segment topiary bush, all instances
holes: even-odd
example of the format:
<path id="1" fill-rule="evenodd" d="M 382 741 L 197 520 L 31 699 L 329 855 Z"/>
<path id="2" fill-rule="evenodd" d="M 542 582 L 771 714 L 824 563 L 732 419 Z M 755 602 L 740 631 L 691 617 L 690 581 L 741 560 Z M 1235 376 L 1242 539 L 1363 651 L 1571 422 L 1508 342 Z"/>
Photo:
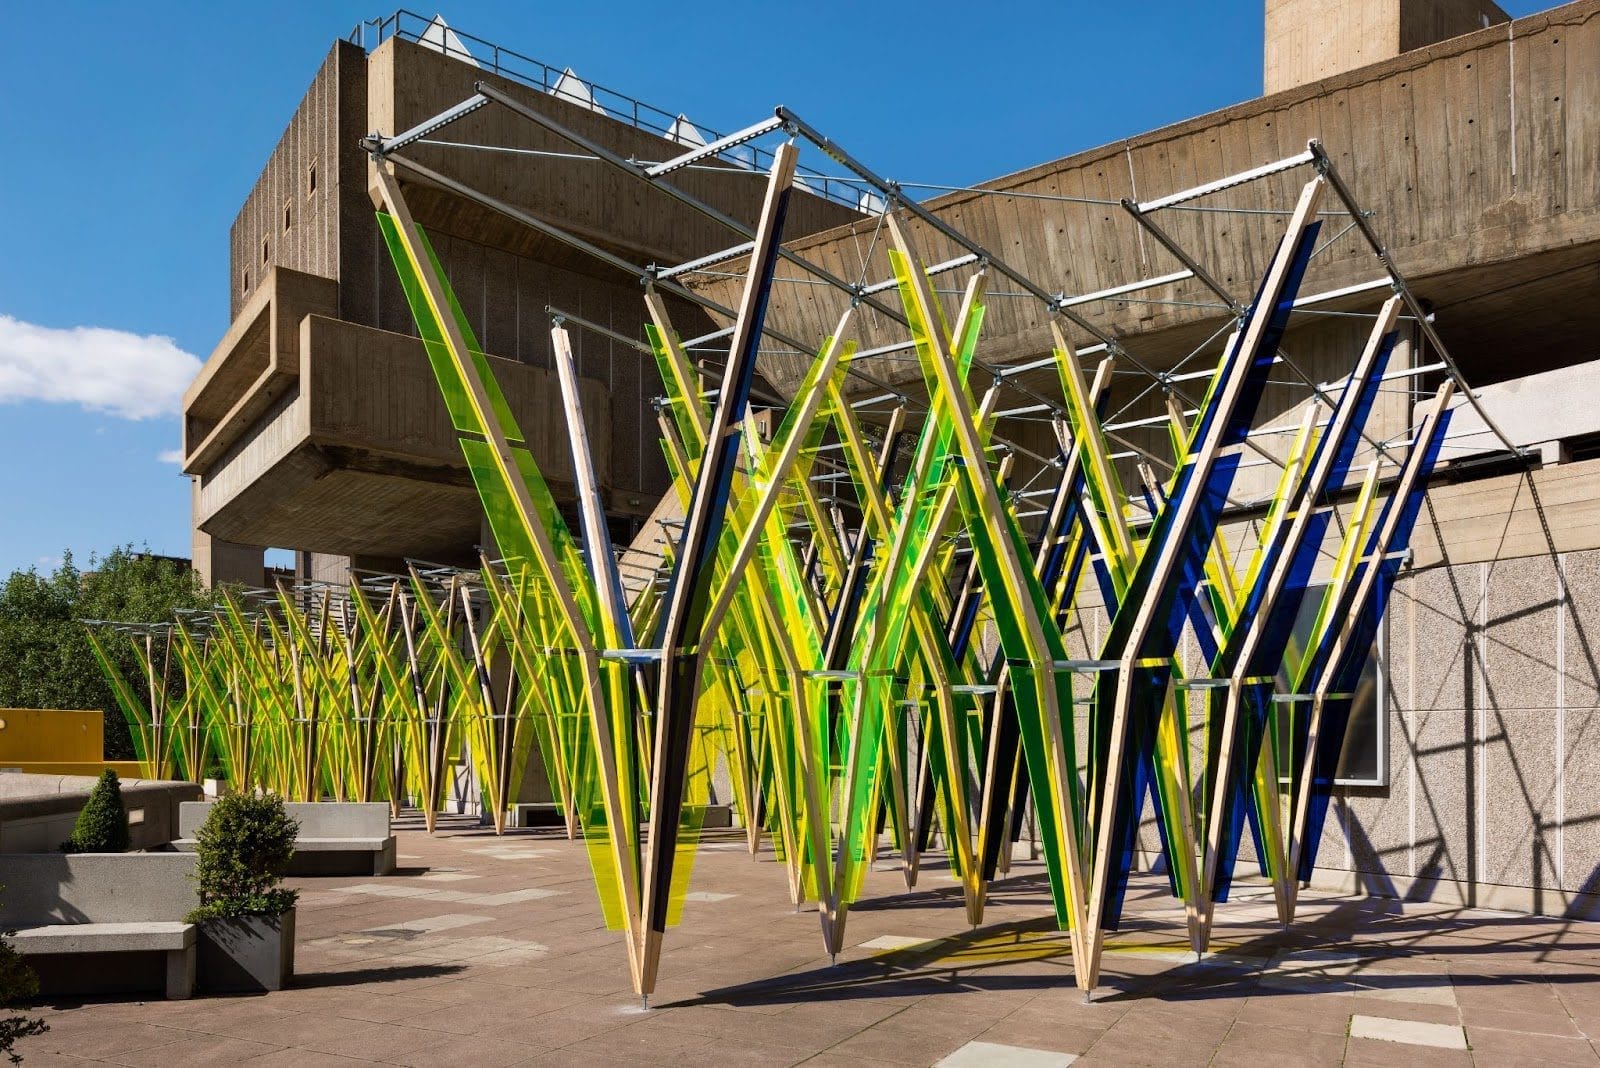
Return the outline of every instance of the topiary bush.
<path id="1" fill-rule="evenodd" d="M 190 922 L 226 918 L 282 915 L 294 906 L 298 892 L 281 887 L 283 874 L 292 856 L 299 827 L 287 814 L 281 797 L 238 793 L 219 797 L 196 836 L 198 860 L 196 874 L 201 905 L 189 916 Z"/>
<path id="2" fill-rule="evenodd" d="M 64 853 L 119 853 L 128 851 L 130 839 L 127 813 L 122 798 L 118 776 L 114 770 L 107 768 L 102 773 L 77 819 L 71 837 L 60 847 Z"/>

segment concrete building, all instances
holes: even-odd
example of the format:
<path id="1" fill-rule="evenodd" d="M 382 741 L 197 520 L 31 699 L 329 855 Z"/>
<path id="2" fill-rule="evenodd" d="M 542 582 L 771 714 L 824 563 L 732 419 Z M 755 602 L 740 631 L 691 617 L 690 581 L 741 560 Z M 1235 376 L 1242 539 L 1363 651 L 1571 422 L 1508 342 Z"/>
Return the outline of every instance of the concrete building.
<path id="1" fill-rule="evenodd" d="M 342 581 L 348 566 L 396 569 L 406 557 L 470 566 L 484 541 L 481 508 L 376 223 L 361 136 L 404 130 L 471 93 L 474 80 L 485 79 L 626 155 L 650 161 L 676 155 L 699 134 L 669 115 L 501 50 L 449 35 L 455 47 L 479 47 L 500 73 L 423 43 L 428 23 L 395 19 L 392 33 L 369 51 L 344 40 L 333 45 L 232 226 L 229 298 L 233 322 L 183 399 L 183 466 L 193 478 L 194 561 L 206 581 L 234 580 L 260 586 L 263 547 L 294 549 L 301 575 Z M 570 499 L 565 428 L 543 413 L 560 410 L 560 394 L 549 360 L 549 304 L 638 334 L 639 284 L 439 190 L 427 188 L 411 199 L 486 351 L 506 363 L 497 372 L 541 466 Z M 686 209 L 619 198 L 615 183 L 595 182 L 583 163 L 545 157 L 532 169 L 518 155 L 418 146 L 418 159 L 639 262 L 676 263 L 720 248 L 720 231 Z M 652 403 L 660 388 L 634 349 L 586 333 L 576 352 L 599 476 L 617 536 L 625 542 L 659 499 L 666 480 Z M 455 140 L 557 154 L 568 146 L 487 111 L 450 130 Z M 762 190 L 747 177 L 696 170 L 684 184 L 731 214 L 750 213 Z M 801 195 L 789 215 L 790 233 L 807 233 L 861 216 L 852 203 Z M 707 320 L 695 308 L 674 304 L 675 319 L 690 331 Z"/>
<path id="2" fill-rule="evenodd" d="M 1600 420 L 1592 403 L 1600 338 L 1600 0 L 1581 0 L 1517 21 L 1479 0 L 1268 0 L 1264 97 L 930 200 L 930 209 L 1029 275 L 1073 293 L 1096 293 L 1174 270 L 1178 264 L 1119 207 L 1286 157 L 1319 138 L 1365 206 L 1466 376 L 1529 460 L 1516 460 L 1463 417 L 1392 603 L 1375 667 L 1382 712 L 1371 725 L 1369 767 L 1343 790 L 1320 857 L 1325 877 L 1388 893 L 1551 912 L 1600 913 L 1600 458 Z M 304 550 L 307 573 L 392 564 L 406 556 L 466 563 L 485 536 L 470 483 L 375 230 L 358 136 L 372 129 L 392 134 L 465 98 L 482 72 L 411 41 L 391 38 L 372 50 L 337 44 L 233 228 L 233 326 L 185 398 L 185 458 L 195 482 L 196 564 L 212 578 L 252 578 L 264 544 Z M 486 349 L 510 361 L 499 374 L 521 416 L 556 407 L 546 364 L 549 303 L 635 338 L 643 317 L 636 285 L 435 189 L 407 190 Z M 418 158 L 638 262 L 679 263 L 729 244 L 702 218 L 545 156 L 536 168 L 427 145 Z M 579 332 L 599 460 L 617 535 L 633 534 L 661 496 L 664 473 L 654 447 L 651 370 L 629 345 Z M 1157 372 L 1203 367 L 1217 352 L 1231 309 L 1193 277 L 1094 307 L 1095 319 Z M 1302 179 L 1282 174 L 1230 190 L 1226 210 L 1176 212 L 1162 223 L 1240 301 L 1262 271 L 1282 205 Z M 1342 374 L 1384 292 L 1369 289 L 1327 302 L 1283 343 L 1316 382 Z M 856 263 L 873 221 L 821 195 L 791 213 L 788 245 L 818 263 Z M 501 79 L 528 102 L 626 155 L 659 159 L 681 146 L 592 110 L 569 81 L 567 97 Z M 985 358 L 1013 366 L 1049 350 L 1044 310 L 1025 300 L 994 300 L 985 323 Z M 847 296 L 797 283 L 776 286 L 768 322 L 794 337 L 823 337 Z M 1340 291 L 1382 274 L 1364 242 L 1333 234 L 1306 277 L 1305 292 Z M 452 127 L 451 138 L 556 153 L 567 146 L 485 111 Z M 1372 425 L 1379 439 L 1401 431 L 1437 373 L 1419 372 L 1385 395 Z M 748 212 L 749 179 L 698 171 L 683 180 L 699 197 Z M 1289 384 L 1269 388 L 1267 422 L 1295 423 L 1307 392 Z M 565 468 L 559 425 L 523 417 L 549 434 L 533 450 L 558 483 Z M 887 358 L 867 362 L 872 375 L 915 393 L 915 366 Z M 1394 366 L 1427 369 L 1438 359 L 1413 327 Z M 1000 433 L 1048 453 L 1048 426 L 1011 418 Z M 890 324 L 864 312 L 857 321 L 863 349 L 901 339 Z M 1130 424 L 1163 413 L 1160 397 L 1112 396 Z M 910 227 L 929 263 L 959 251 L 927 226 Z M 801 366 L 776 357 L 761 368 L 774 390 L 792 389 Z M 673 317 L 687 336 L 705 319 L 689 305 L 674 303 Z M 727 304 L 733 281 L 708 278 L 700 291 Z M 1158 443 L 1162 428 L 1129 426 L 1130 440 Z M 1092 649 L 1100 622 L 1087 615 L 1081 641 Z M 881 248 L 866 275 L 890 276 Z M 1050 370 L 1016 381 L 1048 389 Z M 1247 539 L 1250 515 L 1237 514 L 1233 528 Z"/>

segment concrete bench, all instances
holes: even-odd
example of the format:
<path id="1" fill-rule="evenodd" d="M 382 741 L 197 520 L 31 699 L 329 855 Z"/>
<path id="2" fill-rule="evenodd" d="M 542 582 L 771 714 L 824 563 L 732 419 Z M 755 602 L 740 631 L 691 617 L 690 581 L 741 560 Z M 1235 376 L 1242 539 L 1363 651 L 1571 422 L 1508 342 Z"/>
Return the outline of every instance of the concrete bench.
<path id="1" fill-rule="evenodd" d="M 291 802 L 284 805 L 288 815 L 300 825 L 294 855 L 288 870 L 289 875 L 390 875 L 396 867 L 396 839 L 390 830 L 390 806 L 386 803 L 327 802 L 300 803 Z M 196 847 L 196 837 L 214 802 L 185 802 L 178 807 L 179 838 L 172 843 L 179 851 L 192 852 Z"/>
<path id="2" fill-rule="evenodd" d="M 162 987 L 162 975 L 167 998 L 189 998 L 195 983 L 197 929 L 183 918 L 198 905 L 194 856 L 169 853 L 73 854 L 0 854 L 0 925 L 17 929 L 10 940 L 39 976 L 42 992 L 54 994 L 124 993 Z M 105 954 L 118 954 L 118 966 L 110 969 L 96 959 Z"/>

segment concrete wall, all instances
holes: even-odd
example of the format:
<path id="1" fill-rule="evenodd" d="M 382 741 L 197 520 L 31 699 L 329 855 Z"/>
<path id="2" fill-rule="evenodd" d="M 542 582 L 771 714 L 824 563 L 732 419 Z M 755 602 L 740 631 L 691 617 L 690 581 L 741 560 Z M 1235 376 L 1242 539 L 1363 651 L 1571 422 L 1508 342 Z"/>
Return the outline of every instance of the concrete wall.
<path id="1" fill-rule="evenodd" d="M 483 209 L 410 180 L 400 172 L 413 215 L 428 233 L 481 345 L 489 352 L 550 370 L 552 305 L 641 341 L 646 317 L 639 282 Z M 405 155 L 641 264 L 672 264 L 739 243 L 734 232 L 595 162 L 418 145 L 407 148 Z M 667 485 L 652 401 L 663 391 L 653 361 L 633 347 L 575 327 L 571 332 L 580 375 L 605 382 L 612 397 L 611 471 L 600 479 L 612 492 L 612 510 L 644 517 Z M 467 98 L 484 71 L 402 39 L 392 39 L 373 52 L 368 63 L 368 128 L 395 134 Z M 627 157 L 656 161 L 683 151 L 682 146 L 504 78 L 486 79 L 537 111 Z M 489 106 L 450 126 L 445 140 L 569 154 L 574 146 L 504 108 Z M 375 232 L 370 249 L 355 253 L 341 276 L 375 279 L 370 324 L 407 334 L 415 328 L 386 250 Z M 725 174 L 699 169 L 673 175 L 676 184 L 746 223 L 754 221 L 765 186 L 761 175 L 728 166 Z M 788 233 L 807 234 L 860 216 L 841 205 L 802 194 L 790 203 Z M 683 336 L 696 336 L 715 328 L 703 312 L 675 299 L 668 305 Z"/>
<path id="2" fill-rule="evenodd" d="M 0 774 L 0 853 L 54 853 L 69 836 L 78 817 L 97 778 L 83 775 L 54 775 L 8 772 Z M 137 850 L 155 849 L 172 842 L 177 836 L 179 807 L 182 802 L 199 800 L 203 793 L 200 785 L 184 782 L 125 779 L 121 784 L 124 804 L 129 816 L 130 848 Z"/>
<path id="3" fill-rule="evenodd" d="M 1600 551 L 1586 550 L 1421 569 L 1403 577 L 1388 617 L 1388 740 L 1392 777 L 1388 788 L 1340 788 L 1318 865 L 1374 892 L 1544 912 L 1600 916 L 1600 718 Z"/>
<path id="4" fill-rule="evenodd" d="M 1293 155 L 1320 137 L 1419 295 L 1434 304 L 1439 331 L 1474 382 L 1485 383 L 1593 357 L 1600 327 L 1600 122 L 1600 1 L 1582 0 L 1340 75 L 1122 140 L 984 183 L 990 193 L 956 192 L 928 201 L 929 207 L 1050 291 L 1083 294 L 1175 271 L 1178 265 L 1114 205 L 1122 197 L 1149 199 Z M 1190 351 L 1226 321 L 1212 294 L 1191 281 L 1144 291 L 1137 301 L 1086 305 L 1079 309 L 1146 363 L 1163 368 Z M 1281 216 L 1181 211 L 1161 212 L 1156 218 L 1239 299 L 1247 299 L 1281 233 Z M 985 321 L 980 356 L 1001 364 L 1034 358 L 1048 349 L 1046 312 L 1036 300 L 996 299 Z M 823 338 L 848 300 L 814 285 L 779 282 L 769 313 L 773 324 L 800 338 Z M 1369 247 L 1348 234 L 1317 257 L 1306 279 L 1307 293 L 1373 280 L 1379 274 Z M 794 242 L 792 248 L 839 273 L 859 272 L 858 248 L 871 243 L 871 221 Z M 1211 197 L 1215 205 L 1282 212 L 1310 175 L 1301 169 Z M 903 341 L 903 327 L 863 315 L 862 348 Z M 909 229 L 930 264 L 958 254 L 954 245 L 915 225 Z M 763 361 L 772 380 L 792 387 L 804 369 L 795 361 Z M 882 358 L 865 369 L 893 382 L 917 373 L 904 362 Z M 881 251 L 867 273 L 873 281 L 891 277 Z M 704 290 L 726 302 L 733 285 L 713 279 Z M 965 276 L 958 271 L 941 279 L 940 288 L 958 287 Z M 799 269 L 784 263 L 777 277 L 798 278 Z M 1344 224 L 1330 217 L 1329 238 Z"/>
<path id="5" fill-rule="evenodd" d="M 596 277 L 534 260 L 440 230 L 429 231 L 447 276 L 485 351 L 536 367 L 553 376 L 550 305 L 630 335 L 642 337 L 644 310 L 641 288 L 635 280 Z M 569 331 L 580 377 L 604 384 L 608 423 L 603 434 L 591 433 L 591 442 L 609 458 L 599 482 L 610 491 L 616 511 L 646 515 L 668 481 L 652 402 L 663 391 L 654 361 L 632 347 L 573 326 Z M 416 329 L 386 251 L 382 251 L 375 321 L 387 330 L 412 334 Z M 713 329 L 702 315 L 675 301 L 672 306 L 687 337 Z M 565 436 L 565 420 L 550 419 L 542 429 Z M 563 481 L 571 477 L 565 464 L 547 471 Z M 559 391 L 551 393 L 558 410 Z"/>
<path id="6" fill-rule="evenodd" d="M 0 876 L 8 890 L 0 903 L 0 924 L 11 926 L 83 923 L 118 923 L 181 922 L 200 902 L 194 879 L 195 857 L 176 853 L 155 853 L 135 856 L 96 854 L 10 857 L 0 861 Z"/>
<path id="7" fill-rule="evenodd" d="M 333 279 L 340 278 L 341 156 L 349 154 L 349 146 L 341 144 L 341 111 L 351 93 L 364 98 L 365 58 L 358 47 L 339 41 L 326 57 L 230 229 L 229 314 L 234 317 L 274 265 Z"/>
<path id="8" fill-rule="evenodd" d="M 319 315 L 308 315 L 298 323 L 299 355 L 291 387 L 223 455 L 216 468 L 203 479 L 196 511 L 214 537 L 330 553 L 474 563 L 472 546 L 480 542 L 481 507 L 421 342 L 405 334 L 386 332 Z M 554 373 L 519 362 L 491 356 L 495 374 L 536 458 L 558 493 L 571 493 L 564 425 L 548 417 L 560 404 Z M 597 440 L 596 461 L 603 476 L 607 469 L 611 395 L 604 382 L 581 378 L 580 391 Z"/>
<path id="9" fill-rule="evenodd" d="M 204 575 L 260 582 L 260 545 L 276 545 L 325 555 L 324 570 L 335 573 L 350 556 L 395 562 L 406 556 L 470 563 L 481 536 L 481 513 L 430 373 L 376 365 L 416 330 L 376 224 L 361 136 L 373 131 L 394 133 L 467 97 L 480 77 L 624 155 L 655 160 L 682 152 L 681 145 L 404 40 L 391 39 L 369 54 L 343 41 L 330 50 L 240 212 L 231 233 L 230 329 L 185 397 L 185 470 L 201 480 L 194 499 L 195 549 Z M 562 503 L 572 499 L 563 425 L 546 414 L 561 409 L 550 366 L 550 304 L 641 340 L 645 316 L 639 283 L 494 214 L 431 187 L 408 182 L 405 195 L 430 236 L 484 350 L 531 367 L 545 388 L 523 429 L 539 440 L 534 450 Z M 407 154 L 640 263 L 675 263 L 737 243 L 734 233 L 655 192 L 631 187 L 593 162 L 467 151 L 418 144 Z M 652 401 L 661 392 L 654 364 L 636 347 L 576 328 L 571 332 L 586 401 L 608 506 L 622 538 L 653 508 L 667 483 Z M 712 164 L 678 176 L 684 186 L 737 218 L 753 221 L 765 188 L 760 173 Z M 450 128 L 452 140 L 564 151 L 571 146 L 504 108 L 489 108 Z M 802 194 L 789 206 L 790 233 L 808 233 L 860 216 L 843 205 Z M 336 350 L 311 362 L 324 386 L 307 405 L 299 350 L 305 314 L 324 316 L 318 337 Z M 711 329 L 705 314 L 673 301 L 675 323 L 689 337 Z M 351 342 L 329 324 L 379 328 Z"/>
<path id="10" fill-rule="evenodd" d="M 1399 52 L 1403 53 L 1488 27 L 1509 22 L 1511 17 L 1491 0 L 1399 0 Z"/>

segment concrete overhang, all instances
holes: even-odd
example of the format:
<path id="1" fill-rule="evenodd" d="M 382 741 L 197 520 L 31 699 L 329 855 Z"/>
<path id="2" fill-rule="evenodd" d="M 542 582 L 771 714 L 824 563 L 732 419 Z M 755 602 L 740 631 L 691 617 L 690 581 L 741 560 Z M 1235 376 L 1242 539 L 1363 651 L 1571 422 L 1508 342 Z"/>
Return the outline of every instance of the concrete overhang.
<path id="1" fill-rule="evenodd" d="M 415 556 L 454 561 L 465 547 L 482 541 L 482 508 L 421 340 L 309 313 L 298 322 L 296 371 L 287 387 L 216 458 L 200 468 L 194 519 L 201 531 L 224 541 L 256 545 L 282 545 L 340 555 L 392 557 Z M 558 499 L 572 495 L 559 383 L 554 374 L 519 362 L 490 356 L 493 372 Z M 604 384 L 585 377 L 579 385 L 602 486 L 609 474 L 610 396 Z"/>
<path id="2" fill-rule="evenodd" d="M 210 469 L 227 450 L 268 409 L 294 388 L 299 374 L 299 321 L 309 313 L 332 315 L 337 308 L 337 283 L 329 279 L 275 266 L 251 296 L 183 396 L 183 471 L 194 475 Z"/>

